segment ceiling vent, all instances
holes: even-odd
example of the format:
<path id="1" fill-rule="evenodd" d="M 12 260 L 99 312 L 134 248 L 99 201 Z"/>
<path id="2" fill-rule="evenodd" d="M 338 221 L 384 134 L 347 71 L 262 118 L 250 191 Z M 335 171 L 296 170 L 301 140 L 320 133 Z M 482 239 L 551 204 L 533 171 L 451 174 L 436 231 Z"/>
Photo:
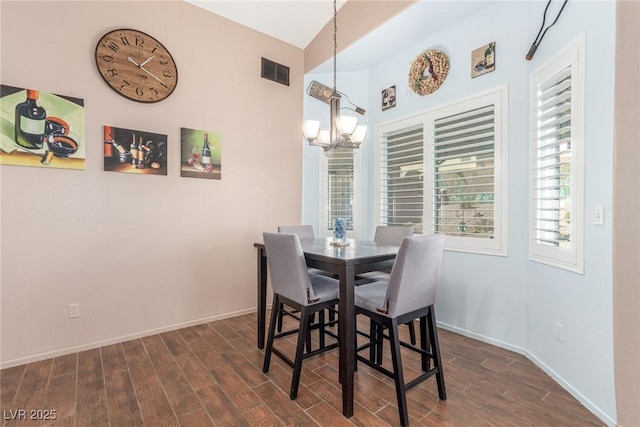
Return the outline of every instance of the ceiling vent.
<path id="1" fill-rule="evenodd" d="M 261 77 L 284 85 L 289 86 L 290 68 L 286 66 L 262 57 L 261 72 Z"/>

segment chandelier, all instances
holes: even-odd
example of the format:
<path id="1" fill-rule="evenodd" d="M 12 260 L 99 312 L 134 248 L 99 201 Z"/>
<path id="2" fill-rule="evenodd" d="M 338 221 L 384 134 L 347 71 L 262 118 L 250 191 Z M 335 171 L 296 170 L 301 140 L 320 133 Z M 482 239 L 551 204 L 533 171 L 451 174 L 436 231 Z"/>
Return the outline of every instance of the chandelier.
<path id="1" fill-rule="evenodd" d="M 340 101 L 342 96 L 356 108 L 344 107 L 363 115 L 366 111 L 352 103 L 346 95 L 336 89 L 336 62 L 337 40 L 337 11 L 336 0 L 333 1 L 334 10 L 333 20 L 334 28 L 333 38 L 334 42 L 333 51 L 333 89 L 313 80 L 306 91 L 309 95 L 330 105 L 330 130 L 320 129 L 320 121 L 308 120 L 303 123 L 302 128 L 304 138 L 309 141 L 309 145 L 322 147 L 326 151 L 338 148 L 358 148 L 365 138 L 367 133 L 367 127 L 363 125 L 358 125 L 356 117 L 341 115 Z"/>

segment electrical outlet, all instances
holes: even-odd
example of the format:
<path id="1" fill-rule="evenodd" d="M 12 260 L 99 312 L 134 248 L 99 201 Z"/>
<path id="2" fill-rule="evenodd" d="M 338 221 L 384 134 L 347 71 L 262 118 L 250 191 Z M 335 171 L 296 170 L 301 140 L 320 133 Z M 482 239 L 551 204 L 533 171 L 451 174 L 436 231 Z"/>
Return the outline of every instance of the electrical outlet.
<path id="1" fill-rule="evenodd" d="M 555 324 L 555 336 L 556 340 L 560 342 L 564 342 L 564 329 L 563 325 L 557 322 Z"/>
<path id="2" fill-rule="evenodd" d="M 79 304 L 69 304 L 68 309 L 68 317 L 69 319 L 78 318 L 80 317 L 80 309 Z"/>

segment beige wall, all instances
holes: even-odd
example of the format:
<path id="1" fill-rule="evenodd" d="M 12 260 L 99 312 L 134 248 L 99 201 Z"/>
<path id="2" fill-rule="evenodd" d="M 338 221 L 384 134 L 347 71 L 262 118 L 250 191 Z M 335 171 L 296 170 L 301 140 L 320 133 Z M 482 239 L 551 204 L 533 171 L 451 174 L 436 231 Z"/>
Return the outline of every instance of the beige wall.
<path id="1" fill-rule="evenodd" d="M 637 222 L 640 209 L 640 59 L 640 1 L 617 1 L 615 122 L 614 183 L 614 206 L 613 245 L 615 372 L 618 425 L 626 427 L 640 426 L 640 227 Z"/>
<path id="2" fill-rule="evenodd" d="M 83 171 L 1 166 L 1 367 L 172 328 L 179 325 L 253 310 L 256 306 L 254 241 L 260 240 L 263 230 L 275 230 L 277 225 L 301 221 L 302 143 L 299 127 L 302 115 L 303 51 L 180 1 L 144 2 L 1 2 L 1 83 L 85 99 L 87 170 Z M 175 93 L 163 102 L 147 105 L 125 100 L 106 85 L 97 72 L 94 57 L 96 43 L 105 32 L 120 27 L 131 27 L 155 36 L 169 49 L 178 65 L 179 81 Z M 102 125 L 106 124 L 168 135 L 168 176 L 143 176 L 103 171 Z M 180 177 L 180 126 L 222 133 L 222 181 Z M 260 78 L 260 56 L 291 66 L 290 88 Z M 67 319 L 67 304 L 80 303 L 80 319 Z"/>

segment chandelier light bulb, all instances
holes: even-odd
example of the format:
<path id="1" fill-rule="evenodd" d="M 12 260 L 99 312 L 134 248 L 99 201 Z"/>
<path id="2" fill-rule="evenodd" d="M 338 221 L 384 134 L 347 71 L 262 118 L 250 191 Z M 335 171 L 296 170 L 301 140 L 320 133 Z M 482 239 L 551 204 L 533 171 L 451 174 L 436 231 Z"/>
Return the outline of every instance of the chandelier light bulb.
<path id="1" fill-rule="evenodd" d="M 321 129 L 318 133 L 317 139 L 318 143 L 324 146 L 329 146 L 331 141 L 330 135 L 330 131 L 325 129 Z"/>
<path id="2" fill-rule="evenodd" d="M 302 125 L 302 130 L 305 140 L 312 141 L 318 138 L 318 135 L 320 127 L 320 122 L 313 120 L 306 120 Z"/>
<path id="3" fill-rule="evenodd" d="M 351 135 L 350 139 L 354 144 L 358 144 L 363 143 L 365 139 L 367 134 L 367 127 L 364 125 L 358 125 L 355 129 Z"/>
<path id="4" fill-rule="evenodd" d="M 339 134 L 346 138 L 348 138 L 354 131 L 356 127 L 357 123 L 357 118 L 348 116 L 341 115 L 335 118 L 335 124 Z"/>

